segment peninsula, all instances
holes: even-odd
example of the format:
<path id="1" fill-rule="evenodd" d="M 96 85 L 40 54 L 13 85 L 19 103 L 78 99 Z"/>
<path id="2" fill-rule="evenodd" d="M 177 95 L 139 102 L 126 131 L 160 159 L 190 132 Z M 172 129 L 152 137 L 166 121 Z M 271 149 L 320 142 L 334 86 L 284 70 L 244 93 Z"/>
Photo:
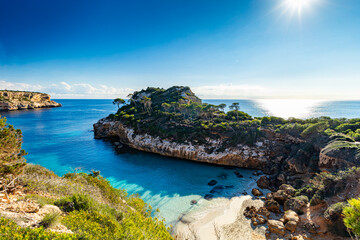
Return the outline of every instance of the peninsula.
<path id="1" fill-rule="evenodd" d="M 20 91 L 0 90 L 0 111 L 3 110 L 9 111 L 16 110 L 29 109 L 40 108 L 61 107 L 61 104 L 51 100 L 49 94 L 42 93 L 36 92 Z"/>
<path id="2" fill-rule="evenodd" d="M 125 145 L 138 150 L 205 163 L 262 170 L 265 174 L 256 182 L 259 188 L 272 191 L 263 198 L 263 207 L 257 208 L 253 206 L 244 209 L 244 216 L 250 218 L 254 227 L 267 223 L 267 238 L 284 237 L 291 239 L 335 239 L 339 236 L 348 238 L 350 229 L 355 230 L 353 226 L 344 224 L 342 211 L 348 211 L 347 217 L 351 217 L 351 209 L 347 200 L 360 195 L 358 178 L 360 174 L 360 119 L 332 119 L 328 117 L 305 119 L 270 117 L 253 117 L 241 111 L 238 103 L 233 103 L 230 107 L 230 111 L 225 112 L 225 104 L 215 105 L 204 103 L 187 87 L 174 86 L 168 89 L 156 88 L 149 88 L 130 94 L 128 104 L 122 99 L 114 99 L 119 108 L 117 112 L 94 123 L 95 138 L 113 140 L 117 149 Z M 258 198 L 264 194 L 258 189 L 253 189 L 252 195 Z M 210 200 L 211 196 L 207 194 L 204 198 Z M 219 226 L 224 230 L 227 226 Z"/>

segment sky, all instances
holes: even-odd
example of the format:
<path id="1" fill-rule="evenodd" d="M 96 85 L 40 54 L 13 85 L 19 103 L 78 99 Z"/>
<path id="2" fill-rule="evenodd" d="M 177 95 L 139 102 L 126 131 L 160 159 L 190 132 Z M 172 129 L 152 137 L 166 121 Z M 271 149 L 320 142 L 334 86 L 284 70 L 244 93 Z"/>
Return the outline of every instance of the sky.
<path id="1" fill-rule="evenodd" d="M 107 98 L 124 97 L 130 92 L 143 89 L 149 86 L 167 88 L 174 85 L 189 86 L 199 97 L 211 99 L 315 99 L 360 100 L 360 0 L 150 0 L 0 0 L 0 89 L 22 90 L 47 92 L 54 98 Z"/>

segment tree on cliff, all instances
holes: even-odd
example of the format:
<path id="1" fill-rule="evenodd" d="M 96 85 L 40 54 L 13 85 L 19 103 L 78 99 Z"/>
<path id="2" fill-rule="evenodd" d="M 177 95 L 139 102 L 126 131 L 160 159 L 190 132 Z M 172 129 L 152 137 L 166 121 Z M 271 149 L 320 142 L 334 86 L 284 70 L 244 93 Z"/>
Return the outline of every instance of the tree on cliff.
<path id="1" fill-rule="evenodd" d="M 238 102 L 234 102 L 236 103 L 231 103 L 233 104 L 228 107 L 232 110 L 234 110 L 239 111 L 240 107 Z"/>
<path id="2" fill-rule="evenodd" d="M 118 107 L 118 109 L 121 107 L 119 106 L 125 104 L 125 100 L 121 98 L 117 98 L 113 100 L 113 104 L 115 105 L 115 103 Z"/>
<path id="3" fill-rule="evenodd" d="M 235 103 L 231 103 L 233 104 L 228 107 L 236 113 L 236 119 L 238 122 L 239 111 L 240 107 L 238 102 L 233 102 Z"/>
<path id="4" fill-rule="evenodd" d="M 144 96 L 140 102 L 143 104 L 144 110 L 148 112 L 148 114 L 151 110 L 151 107 L 152 103 L 151 98 Z"/>
<path id="5" fill-rule="evenodd" d="M 219 103 L 218 108 L 221 109 L 223 112 L 225 110 L 226 106 L 226 104 L 222 104 L 224 103 L 220 104 Z"/>
<path id="6" fill-rule="evenodd" d="M 22 141 L 22 135 L 21 130 L 13 128 L 15 127 L 6 123 L 6 118 L 0 118 L 0 177 L 11 178 L 16 175 L 20 173 L 23 167 L 26 163 L 23 157 L 27 153 L 21 149 Z"/>

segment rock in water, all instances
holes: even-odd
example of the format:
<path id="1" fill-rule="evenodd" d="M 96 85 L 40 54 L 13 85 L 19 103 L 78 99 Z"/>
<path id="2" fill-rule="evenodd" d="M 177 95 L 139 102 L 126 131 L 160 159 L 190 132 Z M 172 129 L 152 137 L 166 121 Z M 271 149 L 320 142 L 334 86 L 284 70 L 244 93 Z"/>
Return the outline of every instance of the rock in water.
<path id="1" fill-rule="evenodd" d="M 208 182 L 209 187 L 210 186 L 213 186 L 217 184 L 217 181 L 216 180 L 212 180 Z"/>
<path id="2" fill-rule="evenodd" d="M 212 194 L 216 193 L 220 193 L 224 190 L 224 186 L 220 185 L 215 187 L 209 192 Z"/>
<path id="3" fill-rule="evenodd" d="M 264 194 L 258 189 L 254 188 L 253 190 L 252 188 L 252 194 L 255 196 L 261 196 Z"/>
<path id="4" fill-rule="evenodd" d="M 204 197 L 204 199 L 209 200 L 210 200 L 214 197 L 213 196 L 212 194 L 206 194 Z"/>
<path id="5" fill-rule="evenodd" d="M 236 171 L 233 173 L 239 178 L 243 178 L 243 175 Z"/>
<path id="6" fill-rule="evenodd" d="M 268 189 L 270 184 L 270 183 L 269 179 L 265 176 L 261 176 L 257 182 L 257 186 L 262 189 Z"/>

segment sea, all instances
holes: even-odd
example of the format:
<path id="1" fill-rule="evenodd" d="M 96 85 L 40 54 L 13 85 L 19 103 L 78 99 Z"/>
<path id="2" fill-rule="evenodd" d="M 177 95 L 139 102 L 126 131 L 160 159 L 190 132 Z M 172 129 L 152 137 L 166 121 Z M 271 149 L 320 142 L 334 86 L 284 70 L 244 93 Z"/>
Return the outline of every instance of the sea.
<path id="1" fill-rule="evenodd" d="M 98 170 L 114 187 L 125 189 L 129 195 L 137 194 L 154 209 L 159 209 L 157 217 L 162 218 L 169 226 L 174 225 L 178 222 L 179 218 L 190 212 L 199 209 L 209 202 L 203 198 L 213 187 L 207 185 L 210 180 L 215 180 L 220 184 L 228 187 L 223 192 L 214 195 L 215 198 L 230 198 L 234 196 L 240 196 L 244 191 L 248 191 L 255 183 L 254 170 L 244 169 L 231 169 L 226 167 L 209 165 L 137 151 L 129 153 L 117 153 L 111 143 L 101 140 L 94 139 L 93 126 L 98 120 L 116 111 L 117 107 L 112 104 L 112 100 L 92 100 L 55 99 L 64 106 L 57 108 L 26 110 L 7 112 L 0 112 L 1 115 L 6 117 L 9 123 L 22 130 L 23 136 L 23 147 L 29 154 L 25 157 L 29 163 L 39 164 L 61 175 L 69 172 Z M 305 118 L 328 116 L 335 118 L 360 118 L 360 101 L 329 101 L 295 100 L 204 100 L 205 103 L 216 104 L 225 103 L 228 111 L 230 105 L 234 102 L 239 102 L 240 110 L 257 117 L 264 116 L 271 116 Z M 235 171 L 240 172 L 245 178 L 239 178 L 235 175 Z M 197 200 L 197 204 L 191 204 L 191 200 Z"/>

